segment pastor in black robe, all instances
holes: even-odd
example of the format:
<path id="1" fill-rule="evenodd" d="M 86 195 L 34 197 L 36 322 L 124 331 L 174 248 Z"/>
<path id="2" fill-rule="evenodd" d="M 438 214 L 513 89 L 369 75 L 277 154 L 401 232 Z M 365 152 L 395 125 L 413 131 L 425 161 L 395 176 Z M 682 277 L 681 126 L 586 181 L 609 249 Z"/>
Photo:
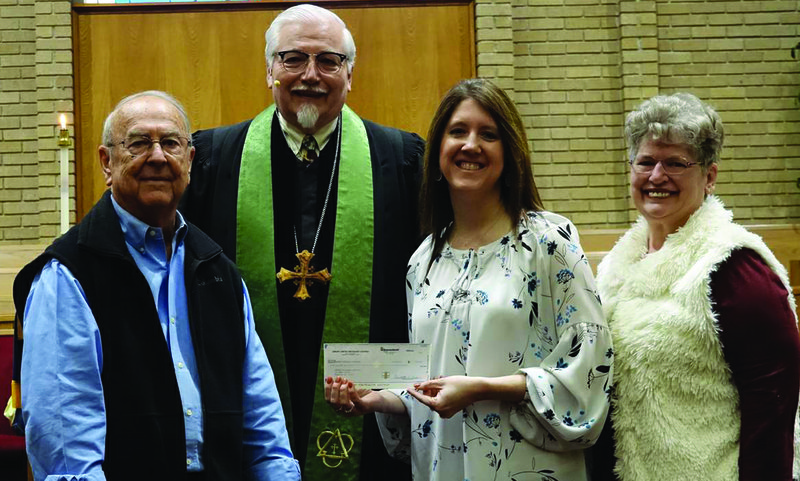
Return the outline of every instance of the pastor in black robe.
<path id="1" fill-rule="evenodd" d="M 417 204 L 424 142 L 418 135 L 386 127 L 364 120 L 372 164 L 374 216 L 373 274 L 369 332 L 369 342 L 408 342 L 407 311 L 404 282 L 408 260 L 420 242 Z M 229 258 L 236 261 L 236 236 L 237 200 L 241 155 L 251 120 L 234 125 L 195 132 L 192 140 L 196 150 L 191 173 L 191 181 L 179 208 L 182 214 L 214 239 Z M 309 166 L 300 164 L 286 142 L 276 115 L 272 120 L 271 149 L 275 244 L 275 266 L 291 268 L 297 264 L 294 230 L 296 227 L 299 250 L 311 250 L 329 184 L 340 125 L 334 131 L 316 161 Z M 306 462 L 306 449 L 310 428 L 314 396 L 322 396 L 317 376 L 328 289 L 327 285 L 316 283 L 309 287 L 311 298 L 302 302 L 292 297 L 297 287 L 293 283 L 278 284 L 278 305 L 291 395 L 292 429 L 290 435 L 294 454 L 303 470 Z M 364 416 L 364 425 L 360 477 L 361 481 L 410 479 L 410 466 L 389 457 L 385 450 L 373 415 Z M 332 191 L 315 250 L 314 269 L 331 268 L 336 211 L 338 163 Z M 262 338 L 270 333 L 259 332 Z"/>

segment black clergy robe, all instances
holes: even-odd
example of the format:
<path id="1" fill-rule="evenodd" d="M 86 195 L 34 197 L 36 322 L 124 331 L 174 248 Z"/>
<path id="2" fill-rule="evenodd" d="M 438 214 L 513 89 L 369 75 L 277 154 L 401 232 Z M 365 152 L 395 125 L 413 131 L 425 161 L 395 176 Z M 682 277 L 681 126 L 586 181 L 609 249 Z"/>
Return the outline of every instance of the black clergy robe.
<path id="1" fill-rule="evenodd" d="M 404 286 L 407 262 L 420 241 L 418 225 L 418 190 L 424 143 L 417 135 L 382 126 L 365 120 L 372 164 L 374 212 L 373 276 L 369 332 L 369 342 L 408 342 L 407 311 Z M 215 240 L 232 260 L 236 260 L 236 221 L 239 168 L 245 139 L 250 122 L 197 132 L 192 137 L 197 150 L 192 167 L 190 184 L 181 202 L 180 212 Z M 275 231 L 275 266 L 291 270 L 297 263 L 293 230 L 297 229 L 298 249 L 311 251 L 330 179 L 340 126 L 333 132 L 318 160 L 310 166 L 301 166 L 287 145 L 276 116 L 272 121 L 272 178 Z M 327 285 L 311 284 L 309 290 L 311 298 L 302 302 L 292 297 L 297 287 L 292 282 L 278 284 L 278 305 L 291 394 L 292 430 L 290 434 L 294 454 L 303 469 L 310 460 L 305 459 L 308 439 L 318 434 L 309 432 L 314 396 L 323 396 L 317 375 L 328 290 Z M 364 417 L 364 425 L 360 477 L 361 481 L 410 479 L 410 467 L 387 456 L 373 414 Z M 333 187 L 312 262 L 315 269 L 331 268 L 336 209 L 338 169 L 337 164 Z M 270 333 L 259 332 L 262 338 Z"/>

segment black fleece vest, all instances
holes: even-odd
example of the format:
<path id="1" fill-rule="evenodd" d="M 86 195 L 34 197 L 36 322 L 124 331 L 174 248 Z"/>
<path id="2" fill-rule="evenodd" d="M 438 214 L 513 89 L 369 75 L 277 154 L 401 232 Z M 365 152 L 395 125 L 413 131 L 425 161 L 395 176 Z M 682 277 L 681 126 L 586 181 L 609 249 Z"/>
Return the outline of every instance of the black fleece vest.
<path id="1" fill-rule="evenodd" d="M 149 286 L 127 250 L 118 217 L 107 192 L 80 223 L 54 242 L 44 253 L 24 268 L 15 280 L 14 295 L 17 312 L 22 314 L 32 280 L 50 258 L 54 258 L 67 267 L 78 280 L 85 293 L 101 335 L 103 358 L 102 380 L 105 400 L 107 432 L 103 469 L 109 481 L 141 479 L 180 480 L 186 478 L 186 450 L 182 406 L 173 364 Z M 242 281 L 237 269 L 210 238 L 190 224 L 185 240 L 185 279 L 190 327 L 200 378 L 200 390 L 203 408 L 203 460 L 206 480 L 241 480 L 243 475 L 242 439 L 243 435 L 242 376 L 245 350 Z"/>

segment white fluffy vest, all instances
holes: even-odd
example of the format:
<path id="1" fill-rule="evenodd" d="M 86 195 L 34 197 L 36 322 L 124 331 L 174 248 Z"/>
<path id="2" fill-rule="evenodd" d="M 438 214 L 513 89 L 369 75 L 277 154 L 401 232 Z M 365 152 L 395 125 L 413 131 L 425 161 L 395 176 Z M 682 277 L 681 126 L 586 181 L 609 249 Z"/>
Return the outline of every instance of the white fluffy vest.
<path id="1" fill-rule="evenodd" d="M 740 425 L 737 390 L 732 382 L 717 333 L 717 323 L 710 299 L 710 275 L 736 248 L 745 247 L 756 251 L 792 293 L 785 269 L 758 236 L 733 223 L 731 214 L 716 197 L 710 195 L 683 227 L 669 236 L 660 250 L 647 255 L 647 223 L 642 217 L 619 241 L 598 267 L 597 283 L 613 338 L 615 353 L 615 398 L 613 408 L 618 473 L 623 481 L 678 480 L 728 481 L 738 479 L 738 444 Z M 795 303 L 791 293 L 788 299 L 794 313 Z"/>

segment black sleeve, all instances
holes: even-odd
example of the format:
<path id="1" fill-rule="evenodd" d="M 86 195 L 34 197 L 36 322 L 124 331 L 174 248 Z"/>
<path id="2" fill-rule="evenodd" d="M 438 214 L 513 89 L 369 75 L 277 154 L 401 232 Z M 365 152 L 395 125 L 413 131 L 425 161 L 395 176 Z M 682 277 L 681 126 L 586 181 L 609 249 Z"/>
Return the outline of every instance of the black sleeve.
<path id="1" fill-rule="evenodd" d="M 413 253 L 423 240 L 420 229 L 419 211 L 419 194 L 420 190 L 425 149 L 425 141 L 418 135 L 414 133 L 403 132 L 404 161 L 403 166 L 403 174 L 406 191 L 406 197 L 408 200 L 408 218 L 411 223 L 408 227 L 409 231 L 415 233 L 415 237 L 410 246 L 410 250 L 406 253 L 409 260 Z"/>
<path id="2" fill-rule="evenodd" d="M 405 276 L 408 259 L 419 244 L 418 200 L 421 168 L 425 143 L 418 135 L 382 126 L 365 120 L 373 163 L 374 200 L 375 204 L 375 230 L 372 301 L 371 305 L 370 342 L 408 342 L 405 293 Z M 410 466 L 389 456 L 383 446 L 374 415 L 366 415 L 364 419 L 362 466 L 360 480 L 380 479 L 384 481 L 406 481 L 411 479 Z"/>
<path id="3" fill-rule="evenodd" d="M 195 154 L 193 159 L 189 185 L 180 202 L 179 209 L 182 215 L 218 243 L 229 258 L 235 261 L 236 247 L 236 217 L 239 171 L 244 143 L 250 123 L 250 120 L 239 124 L 195 132 L 192 137 Z"/>
<path id="4" fill-rule="evenodd" d="M 600 436 L 593 446 L 586 450 L 586 456 L 587 470 L 590 474 L 589 479 L 592 481 L 619 481 L 614 471 L 616 461 L 615 452 L 615 446 L 613 424 L 613 419 L 610 412 Z"/>

